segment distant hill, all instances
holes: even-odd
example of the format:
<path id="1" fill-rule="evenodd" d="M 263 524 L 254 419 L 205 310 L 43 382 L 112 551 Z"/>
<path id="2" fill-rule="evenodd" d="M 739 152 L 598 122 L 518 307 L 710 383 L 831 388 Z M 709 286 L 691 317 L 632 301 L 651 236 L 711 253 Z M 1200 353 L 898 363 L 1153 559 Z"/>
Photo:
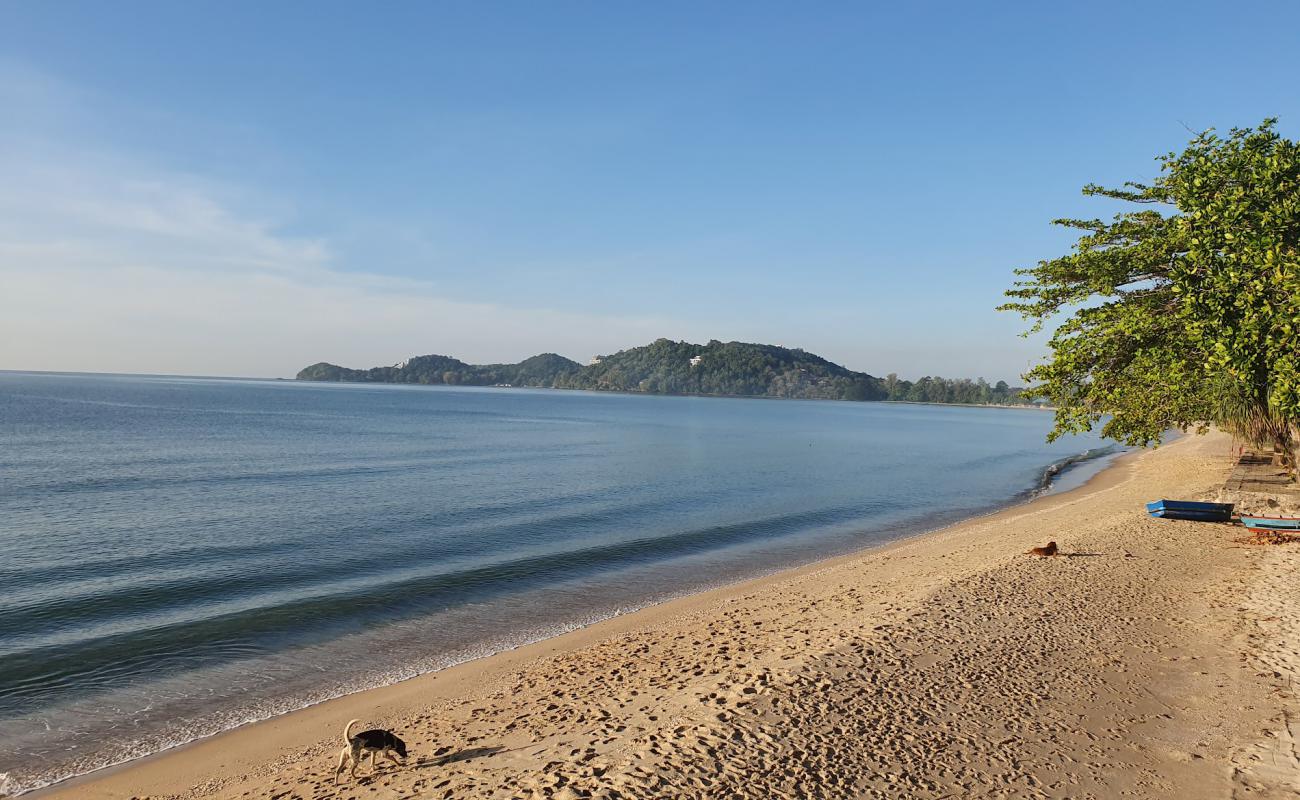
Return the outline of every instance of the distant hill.
<path id="1" fill-rule="evenodd" d="M 712 341 L 704 345 L 660 339 L 651 344 L 600 357 L 576 374 L 566 378 L 562 386 L 574 388 L 655 393 L 850 400 L 877 400 L 886 398 L 878 379 L 865 373 L 854 372 L 803 350 L 760 344 Z"/>
<path id="2" fill-rule="evenodd" d="M 376 367 L 364 370 L 346 368 L 323 362 L 306 367 L 297 374 L 297 380 L 356 382 L 465 385 L 493 386 L 498 385 L 541 387 L 555 387 L 560 378 L 576 373 L 582 368 L 578 363 L 553 353 L 544 353 L 514 364 L 471 365 L 451 357 L 439 355 L 418 356 L 390 367 Z"/>
<path id="3" fill-rule="evenodd" d="M 587 366 L 549 352 L 512 364 L 472 365 L 444 355 L 418 356 L 393 366 L 358 370 L 321 362 L 302 369 L 297 375 L 297 380 L 494 386 L 501 385 L 647 393 L 869 401 L 876 400 L 986 404 L 1024 404 L 1019 391 L 1000 381 L 995 387 L 985 382 L 928 377 L 912 383 L 891 375 L 883 379 L 851 370 L 803 350 L 762 344 L 712 341 L 704 345 L 660 339 L 651 344 L 597 357 Z"/>

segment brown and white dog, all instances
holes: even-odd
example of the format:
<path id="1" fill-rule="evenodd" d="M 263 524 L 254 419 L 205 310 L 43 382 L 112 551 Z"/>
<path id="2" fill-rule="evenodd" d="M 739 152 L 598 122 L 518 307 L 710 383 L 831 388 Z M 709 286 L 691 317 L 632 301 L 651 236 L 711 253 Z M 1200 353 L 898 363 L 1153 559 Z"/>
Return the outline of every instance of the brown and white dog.
<path id="1" fill-rule="evenodd" d="M 343 733 L 343 737 L 345 745 L 340 754 L 339 761 L 336 771 L 336 783 L 347 762 L 351 762 L 350 776 L 355 780 L 357 767 L 366 754 L 370 754 L 371 772 L 372 776 L 376 769 L 376 759 L 381 754 L 396 763 L 403 764 L 407 755 L 406 744 L 390 731 L 379 729 L 366 730 L 353 737 L 350 733 L 352 727 L 361 721 L 355 719 L 348 722 Z M 402 762 L 395 757 L 394 753 L 401 756 Z"/>

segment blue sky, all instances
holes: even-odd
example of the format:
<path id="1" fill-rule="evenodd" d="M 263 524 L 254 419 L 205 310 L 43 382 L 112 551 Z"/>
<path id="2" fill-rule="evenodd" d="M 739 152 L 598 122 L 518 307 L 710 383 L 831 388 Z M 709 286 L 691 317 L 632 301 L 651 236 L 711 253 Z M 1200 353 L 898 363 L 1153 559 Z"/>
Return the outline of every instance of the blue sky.
<path id="1" fill-rule="evenodd" d="M 1184 144 L 1191 129 L 1248 125 L 1278 115 L 1284 134 L 1297 136 L 1300 6 L 1288 3 L 895 4 L 691 3 L 125 3 L 0 2 L 0 368 L 281 376 L 319 359 L 363 367 L 434 351 L 476 361 L 513 360 L 550 350 L 581 360 L 658 338 L 737 339 L 795 345 L 872 374 L 1015 377 L 1042 352 L 1042 339 L 1020 340 L 1021 321 L 994 311 L 1015 267 L 1065 252 L 1071 237 L 1047 224 L 1056 216 L 1113 214 L 1119 207 L 1079 196 L 1082 184 L 1154 177 L 1156 155 Z"/>

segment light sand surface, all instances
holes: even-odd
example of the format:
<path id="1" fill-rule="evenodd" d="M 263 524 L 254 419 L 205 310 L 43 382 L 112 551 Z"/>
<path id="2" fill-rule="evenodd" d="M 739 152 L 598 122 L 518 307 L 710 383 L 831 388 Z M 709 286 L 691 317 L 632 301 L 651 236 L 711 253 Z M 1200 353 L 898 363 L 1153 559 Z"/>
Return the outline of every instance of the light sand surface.
<path id="1" fill-rule="evenodd" d="M 1293 547 L 1253 548 L 1234 543 L 1239 527 L 1149 519 L 1141 503 L 1158 497 L 1213 497 L 1229 471 L 1228 438 L 1214 433 L 1128 458 L 1081 488 L 904 542 L 666 604 L 498 656 L 327 703 L 43 792 L 41 797 L 386 798 L 624 797 L 809 798 L 868 797 L 1297 797 L 1300 784 L 1293 679 L 1300 667 L 1300 562 Z M 333 771 L 344 723 L 352 717 L 397 731 L 412 749 L 408 765 L 333 786 Z M 1023 551 L 1056 540 L 1066 557 L 1038 559 Z"/>

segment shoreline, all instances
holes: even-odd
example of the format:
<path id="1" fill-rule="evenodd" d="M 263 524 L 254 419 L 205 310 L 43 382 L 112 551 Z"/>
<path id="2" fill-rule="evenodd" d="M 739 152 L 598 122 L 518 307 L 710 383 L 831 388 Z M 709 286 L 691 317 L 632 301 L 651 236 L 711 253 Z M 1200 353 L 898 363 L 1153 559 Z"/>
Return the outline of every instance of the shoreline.
<path id="1" fill-rule="evenodd" d="M 548 632 L 533 639 L 522 639 L 501 649 L 451 662 L 444 666 L 373 686 L 347 689 L 337 695 L 317 699 L 266 717 L 253 719 L 122 761 L 100 767 L 13 795 L 0 792 L 0 797 L 42 797 L 57 790 L 133 767 L 214 739 L 350 697 L 364 695 L 456 669 L 473 669 L 478 664 L 517 650 L 545 645 L 551 641 L 625 618 L 631 618 L 700 597 L 792 577 L 800 572 L 873 553 L 999 514 L 1086 488 L 1125 459 L 1141 453 L 1110 444 L 1093 456 L 1090 449 L 1048 465 L 1043 476 L 1044 485 L 1021 490 L 997 504 L 932 528 L 916 528 L 878 544 L 867 544 L 842 552 L 820 555 L 811 561 L 765 569 L 740 579 L 689 589 L 595 618 L 593 622 L 563 623 L 558 632 Z M 1063 480 L 1072 485 L 1066 488 L 1057 488 Z"/>
<path id="2" fill-rule="evenodd" d="M 388 381 L 354 381 L 302 379 L 294 378 L 256 379 L 291 382 L 298 384 L 366 386 L 399 386 L 419 388 L 480 389 L 506 389 L 551 392 L 566 392 L 645 397 L 679 397 L 703 399 L 721 399 L 847 403 L 935 406 L 941 407 L 1022 409 L 1055 411 L 1055 407 L 1028 403 L 1023 404 L 1001 403 L 954 403 L 882 399 L 872 400 L 856 400 L 845 398 L 803 397 L 788 397 L 764 395 L 714 394 L 683 392 L 653 392 L 622 389 L 606 389 L 586 387 L 531 386 L 490 384 L 429 384 Z"/>
<path id="3" fill-rule="evenodd" d="M 159 766 L 171 773 L 169 760 L 192 760 L 197 751 L 200 762 L 227 761 L 227 748 L 235 750 L 239 761 L 257 762 L 260 758 L 243 750 L 236 738 L 252 735 L 259 737 L 265 728 L 274 729 L 274 739 L 304 744 L 314 739 L 321 719 L 363 714 L 366 708 L 405 708 L 420 694 L 439 701 L 532 661 L 574 650 L 716 604 L 858 560 L 876 558 L 968 526 L 990 522 L 1006 514 L 1025 513 L 1040 507 L 1077 502 L 1083 496 L 1106 489 L 1122 479 L 1118 475 L 1129 461 L 1141 458 L 1146 451 L 1136 450 L 1100 456 L 1109 461 L 1080 485 L 1066 490 L 1014 495 L 1005 505 L 928 530 L 903 535 L 897 539 L 661 601 L 547 637 L 391 683 L 337 696 L 268 718 L 247 723 L 127 761 L 93 770 L 16 796 L 35 799 L 73 797 L 131 797 L 142 793 L 120 789 L 137 770 L 148 772 Z M 183 789 L 170 784 L 165 791 L 173 794 Z M 1073 470 L 1069 469 L 1052 477 L 1054 482 Z M 198 773 L 214 770 L 200 763 Z M 263 751 L 260 743 L 252 749 Z"/>
<path id="4" fill-rule="evenodd" d="M 544 386 L 527 386 L 484 384 L 429 384 L 383 381 L 351 381 L 300 379 L 293 377 L 254 377 L 135 373 L 109 373 L 0 369 L 0 374 L 33 375 L 64 377 L 113 377 L 280 383 L 289 383 L 297 385 L 392 386 L 422 389 L 435 388 L 482 390 L 503 389 L 551 392 L 565 392 L 648 397 L 685 397 L 690 398 L 825 402 L 840 403 L 872 403 L 967 408 L 989 408 L 1042 410 L 1055 411 L 1054 407 L 1034 404 L 988 403 L 951 403 L 899 400 L 854 400 L 842 398 L 786 397 L 759 395 L 749 395 L 647 392 L 631 390 Z"/>

